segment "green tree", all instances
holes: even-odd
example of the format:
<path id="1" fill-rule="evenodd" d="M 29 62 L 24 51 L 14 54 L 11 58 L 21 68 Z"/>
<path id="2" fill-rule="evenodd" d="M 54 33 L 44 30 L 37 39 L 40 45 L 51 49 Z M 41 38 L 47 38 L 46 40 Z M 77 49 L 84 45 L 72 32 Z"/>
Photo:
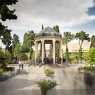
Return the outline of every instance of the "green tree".
<path id="1" fill-rule="evenodd" d="M 7 19 L 11 20 L 9 19 L 17 19 L 17 16 L 15 14 L 15 9 L 9 7 L 9 6 L 13 6 L 12 5 L 17 3 L 18 0 L 0 0 L 0 16 L 2 21 L 6 21 Z"/>
<path id="2" fill-rule="evenodd" d="M 20 43 L 17 43 L 14 49 L 14 55 L 15 57 L 19 57 L 19 56 L 21 53 L 21 47 Z"/>
<path id="3" fill-rule="evenodd" d="M 17 44 L 20 44 L 19 38 L 17 34 L 14 34 L 13 36 L 12 43 L 12 47 L 13 53 L 15 52 L 15 48 L 17 47 Z M 14 55 L 14 54 L 13 54 L 13 55 Z"/>
<path id="4" fill-rule="evenodd" d="M 19 40 L 19 38 L 17 34 L 15 34 L 13 35 L 12 44 L 14 49 L 16 45 L 18 43 L 20 43 Z"/>
<path id="5" fill-rule="evenodd" d="M 54 26 L 53 28 L 56 32 L 60 32 L 59 27 L 58 25 Z"/>
<path id="6" fill-rule="evenodd" d="M 82 31 L 75 34 L 77 35 L 75 36 L 77 40 L 78 38 L 79 42 L 79 58 L 81 62 L 82 60 L 82 47 L 84 40 L 88 40 L 89 41 L 90 40 L 89 36 L 90 35 L 85 33 L 87 32 Z"/>
<path id="7" fill-rule="evenodd" d="M 90 46 L 91 48 L 95 48 L 95 36 L 94 34 L 91 38 L 91 45 Z"/>
<path id="8" fill-rule="evenodd" d="M 12 63 L 11 59 L 11 55 L 9 51 L 4 52 L 3 50 L 0 50 L 0 70 L 5 71 L 7 67 L 7 63 L 8 64 Z"/>
<path id="9" fill-rule="evenodd" d="M 31 59 L 31 55 L 33 52 L 32 46 L 34 45 L 34 41 L 35 35 L 34 31 L 28 31 L 30 32 L 26 32 L 24 35 L 24 38 L 22 47 L 21 51 L 24 53 L 30 53 L 30 57 Z"/>
<path id="10" fill-rule="evenodd" d="M 56 48 L 55 48 L 57 52 L 56 53 L 55 55 L 58 60 L 59 58 L 59 52 L 60 46 L 58 42 L 56 44 Z M 58 25 L 57 25 L 52 28 L 56 31 L 55 32 L 59 33 L 60 32 L 59 27 Z M 51 46 L 51 48 L 52 48 L 52 47 Z"/>
<path id="11" fill-rule="evenodd" d="M 3 25 L 2 23 L 6 21 L 7 20 L 17 19 L 17 16 L 15 14 L 15 8 L 14 10 L 12 6 L 17 3 L 17 0 L 0 0 L 0 37 L 3 36 L 2 41 L 6 46 L 6 49 L 10 50 L 8 49 L 10 49 L 11 39 L 11 30 L 8 29 L 7 26 Z"/>
<path id="12" fill-rule="evenodd" d="M 15 10 L 13 9 L 13 5 L 17 3 L 17 0 L 0 0 L 0 39 L 2 37 L 1 41 L 2 39 L 2 41 L 5 45 L 6 50 L 9 50 L 11 52 L 12 47 L 11 44 L 11 39 L 12 39 L 11 35 L 11 31 L 12 30 L 8 29 L 8 27 L 4 25 L 4 22 L 7 20 L 17 19 L 17 16 L 15 14 Z M 8 63 L 4 61 L 6 60 L 2 60 L 2 65 L 3 63 L 2 67 L 6 67 L 5 64 Z"/>
<path id="13" fill-rule="evenodd" d="M 66 48 L 65 56 L 67 64 L 70 60 L 69 59 L 69 55 L 68 44 L 70 41 L 74 39 L 74 35 L 72 34 L 70 33 L 72 32 L 64 32 L 63 43 L 65 44 Z"/>
<path id="14" fill-rule="evenodd" d="M 34 39 L 35 35 L 33 31 L 29 31 L 31 32 L 26 32 L 24 35 L 23 45 L 23 49 L 24 47 L 28 49 L 29 49 L 30 52 L 30 50 L 34 44 Z M 26 52 L 28 52 L 27 50 Z"/>
<path id="15" fill-rule="evenodd" d="M 30 50 L 27 46 L 23 45 L 21 47 L 21 51 L 20 49 L 21 53 L 29 53 Z"/>
<path id="16" fill-rule="evenodd" d="M 28 58 L 27 54 L 23 53 L 20 53 L 18 57 L 21 58 L 19 59 L 24 61 L 29 59 Z"/>
<path id="17" fill-rule="evenodd" d="M 4 69 L 1 67 L 5 67 L 5 62 L 4 58 L 5 56 L 4 52 L 0 49 L 0 69 Z"/>
<path id="18" fill-rule="evenodd" d="M 22 46 L 24 50 L 27 50 L 24 52 L 29 52 L 30 48 L 30 40 L 31 40 L 29 32 L 27 32 L 24 34 L 23 45 Z"/>
<path id="19" fill-rule="evenodd" d="M 90 65 L 95 64 L 95 48 L 90 48 L 88 56 L 89 64 L 92 64 Z"/>
<path id="20" fill-rule="evenodd" d="M 11 41 L 12 37 L 11 36 L 11 30 L 10 30 L 6 28 L 5 27 L 3 31 L 1 30 L 0 38 L 1 37 L 3 38 L 1 39 L 4 45 L 5 45 L 5 49 L 8 50 L 10 49 Z M 2 36 L 2 34 L 3 34 L 3 35 Z"/>

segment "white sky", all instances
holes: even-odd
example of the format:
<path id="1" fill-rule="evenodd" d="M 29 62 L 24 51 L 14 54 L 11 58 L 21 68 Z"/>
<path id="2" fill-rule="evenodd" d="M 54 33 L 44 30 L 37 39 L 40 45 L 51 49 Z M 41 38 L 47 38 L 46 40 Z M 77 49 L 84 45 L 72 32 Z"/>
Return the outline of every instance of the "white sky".
<path id="1" fill-rule="evenodd" d="M 6 23 L 9 27 L 9 28 L 13 30 L 12 33 L 13 34 L 15 33 L 19 35 L 21 41 L 22 41 L 24 33 L 30 30 L 35 30 L 33 31 L 38 32 L 42 29 L 41 28 L 42 23 L 46 28 L 46 26 L 50 26 L 51 27 L 57 24 L 58 25 L 60 26 L 60 30 L 63 35 L 64 30 L 65 31 L 70 31 L 77 32 L 77 29 L 71 28 L 77 25 L 81 25 L 82 24 L 90 21 L 91 20 L 95 20 L 95 16 L 90 16 L 87 14 L 88 8 L 93 6 L 94 5 L 93 0 L 19 0 L 19 2 L 13 7 L 16 9 L 16 13 L 18 17 L 18 19 L 13 21 L 7 21 Z M 91 32 L 94 33 L 94 30 Z M 88 31 L 86 32 L 90 32 L 92 31 Z"/>

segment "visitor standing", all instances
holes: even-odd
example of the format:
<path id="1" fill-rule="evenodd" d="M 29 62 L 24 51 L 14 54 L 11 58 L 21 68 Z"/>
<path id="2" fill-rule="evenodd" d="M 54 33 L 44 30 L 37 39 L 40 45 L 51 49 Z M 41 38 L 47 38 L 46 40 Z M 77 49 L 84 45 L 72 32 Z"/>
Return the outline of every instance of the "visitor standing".
<path id="1" fill-rule="evenodd" d="M 21 69 L 23 70 L 24 65 L 22 61 L 21 64 Z"/>
<path id="2" fill-rule="evenodd" d="M 19 69 L 20 71 L 22 67 L 22 63 L 20 59 L 19 60 Z"/>

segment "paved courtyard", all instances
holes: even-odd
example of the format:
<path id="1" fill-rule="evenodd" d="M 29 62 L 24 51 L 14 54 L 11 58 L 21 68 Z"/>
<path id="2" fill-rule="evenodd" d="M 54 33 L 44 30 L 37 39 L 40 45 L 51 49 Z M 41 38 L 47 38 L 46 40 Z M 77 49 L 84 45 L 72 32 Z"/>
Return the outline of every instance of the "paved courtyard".
<path id="1" fill-rule="evenodd" d="M 0 95 L 41 95 L 40 92 L 40 90 L 36 83 L 38 82 L 36 81 L 47 78 L 44 74 L 43 69 L 47 67 L 41 66 L 43 67 L 35 66 L 31 66 L 25 65 L 24 68 L 24 70 L 19 73 L 11 78 L 8 79 L 8 80 L 0 82 Z M 84 75 L 82 73 L 78 72 L 77 66 L 70 66 L 68 67 L 61 68 L 57 67 L 58 68 L 53 67 L 54 71 L 55 71 L 55 75 L 53 79 L 56 80 L 58 85 L 56 86 L 57 87 L 48 92 L 48 95 L 94 95 L 94 90 L 86 90 L 86 87 L 84 81 Z M 15 66 L 16 70 L 15 72 L 17 72 L 18 66 Z"/>

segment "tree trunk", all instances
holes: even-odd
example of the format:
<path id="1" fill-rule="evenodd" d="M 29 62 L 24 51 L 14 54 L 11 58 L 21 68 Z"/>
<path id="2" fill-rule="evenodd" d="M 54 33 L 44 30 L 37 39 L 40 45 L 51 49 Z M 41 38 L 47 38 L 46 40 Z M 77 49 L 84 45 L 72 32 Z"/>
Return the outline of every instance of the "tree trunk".
<path id="1" fill-rule="evenodd" d="M 70 62 L 69 61 L 69 54 L 68 49 L 68 45 L 66 43 L 66 63 Z"/>
<path id="2" fill-rule="evenodd" d="M 82 64 L 82 47 L 83 41 L 84 40 L 80 41 L 79 48 L 80 46 L 79 51 L 79 59 L 81 62 Z"/>

